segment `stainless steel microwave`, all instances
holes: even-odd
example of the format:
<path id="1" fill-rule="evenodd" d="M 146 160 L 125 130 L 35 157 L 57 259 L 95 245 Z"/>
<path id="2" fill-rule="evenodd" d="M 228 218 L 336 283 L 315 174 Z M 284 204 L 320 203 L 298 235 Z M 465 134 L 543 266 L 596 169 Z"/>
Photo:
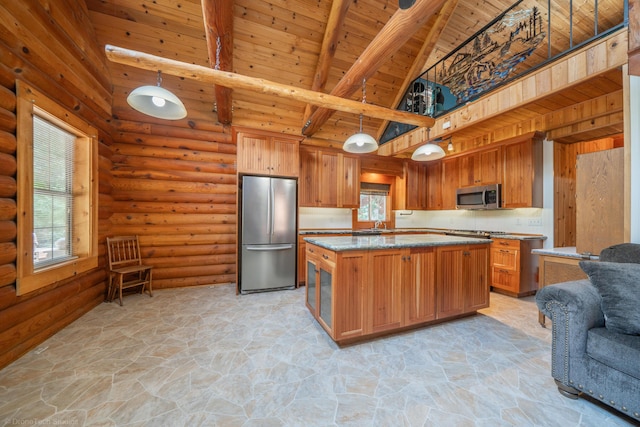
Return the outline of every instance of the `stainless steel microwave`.
<path id="1" fill-rule="evenodd" d="M 480 210 L 499 209 L 501 206 L 501 184 L 493 184 L 491 185 L 459 188 L 456 193 L 456 208 L 459 209 Z"/>

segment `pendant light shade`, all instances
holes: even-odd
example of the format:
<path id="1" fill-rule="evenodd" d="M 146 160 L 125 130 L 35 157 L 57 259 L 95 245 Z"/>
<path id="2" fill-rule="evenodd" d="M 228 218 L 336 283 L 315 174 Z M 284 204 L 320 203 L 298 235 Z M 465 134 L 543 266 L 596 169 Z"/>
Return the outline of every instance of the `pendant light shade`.
<path id="1" fill-rule="evenodd" d="M 363 116 L 364 115 L 360 114 L 359 121 L 359 132 L 349 137 L 343 145 L 343 150 L 352 153 L 369 153 L 378 150 L 378 143 L 373 137 L 363 132 L 362 124 Z M 363 80 L 363 93 L 362 102 L 366 104 L 366 80 Z"/>
<path id="2" fill-rule="evenodd" d="M 431 143 L 429 136 L 430 129 L 427 129 L 427 143 L 415 150 L 411 158 L 416 161 L 431 161 L 443 158 L 445 155 L 444 149 L 435 143 Z"/>
<path id="3" fill-rule="evenodd" d="M 378 144 L 376 140 L 371 136 L 367 134 L 362 132 L 362 128 L 360 128 L 360 132 L 353 135 L 348 138 L 345 142 L 343 146 L 343 150 L 347 152 L 354 153 L 369 153 L 378 150 Z"/>
<path id="4" fill-rule="evenodd" d="M 160 71 L 158 71 L 158 82 L 157 86 L 142 86 L 135 89 L 131 92 L 127 98 L 128 104 L 136 110 L 150 116 L 162 119 L 173 120 L 178 120 L 186 117 L 187 113 L 186 109 L 178 97 L 166 89 L 160 87 L 161 79 Z"/>

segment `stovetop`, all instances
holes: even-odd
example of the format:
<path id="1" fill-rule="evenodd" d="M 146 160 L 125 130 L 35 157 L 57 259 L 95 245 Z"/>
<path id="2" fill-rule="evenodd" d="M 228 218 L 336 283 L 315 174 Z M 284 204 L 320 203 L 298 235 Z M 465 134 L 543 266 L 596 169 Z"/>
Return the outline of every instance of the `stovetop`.
<path id="1" fill-rule="evenodd" d="M 506 234 L 506 232 L 498 231 L 473 230 L 468 230 L 453 229 L 445 231 L 445 234 L 450 235 L 466 237 L 489 238 L 493 235 L 502 234 Z"/>

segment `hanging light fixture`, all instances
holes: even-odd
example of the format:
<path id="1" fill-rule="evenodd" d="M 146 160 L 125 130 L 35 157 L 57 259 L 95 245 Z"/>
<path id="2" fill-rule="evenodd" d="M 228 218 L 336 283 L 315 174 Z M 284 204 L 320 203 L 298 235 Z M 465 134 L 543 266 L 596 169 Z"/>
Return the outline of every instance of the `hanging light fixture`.
<path id="1" fill-rule="evenodd" d="M 162 78 L 161 77 L 161 71 L 158 71 L 157 86 L 142 86 L 135 89 L 131 92 L 127 98 L 128 104 L 136 110 L 150 116 L 162 119 L 173 120 L 178 120 L 186 117 L 187 113 L 186 109 L 178 97 L 168 90 L 161 87 Z"/>
<path id="2" fill-rule="evenodd" d="M 435 143 L 431 143 L 429 135 L 430 133 L 430 128 L 427 128 L 427 143 L 415 150 L 412 156 L 412 160 L 421 161 L 430 161 L 439 159 L 445 156 L 445 152 L 440 146 Z"/>
<path id="3" fill-rule="evenodd" d="M 369 153 L 378 150 L 378 143 L 373 137 L 363 132 L 362 125 L 363 115 L 360 113 L 359 120 L 359 132 L 349 137 L 345 142 L 343 146 L 344 151 L 352 153 Z M 363 92 L 362 103 L 366 103 L 366 80 L 363 78 Z"/>
<path id="4" fill-rule="evenodd" d="M 449 152 L 453 152 L 454 150 L 454 146 L 453 146 L 451 138 L 449 138 L 449 143 L 448 141 L 447 149 Z"/>

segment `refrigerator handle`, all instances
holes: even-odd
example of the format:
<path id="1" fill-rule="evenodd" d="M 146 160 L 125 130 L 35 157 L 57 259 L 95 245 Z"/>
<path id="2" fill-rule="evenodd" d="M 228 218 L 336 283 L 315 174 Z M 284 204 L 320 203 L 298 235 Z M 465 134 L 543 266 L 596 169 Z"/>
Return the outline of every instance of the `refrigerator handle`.
<path id="1" fill-rule="evenodd" d="M 272 228 L 271 230 L 272 220 L 272 199 L 271 195 L 272 187 L 273 184 L 271 180 L 269 180 L 269 193 L 267 196 L 267 215 L 266 219 L 267 223 L 266 224 L 267 234 L 270 235 L 272 234 Z"/>
<path id="2" fill-rule="evenodd" d="M 282 244 L 280 245 L 264 245 L 250 246 L 246 246 L 247 251 L 271 251 L 286 250 L 291 249 L 293 248 L 293 244 Z"/>
<path id="3" fill-rule="evenodd" d="M 274 220 L 275 214 L 275 197 L 273 185 L 273 181 L 271 181 L 270 186 L 270 234 L 274 236 L 274 224 L 275 218 Z"/>

